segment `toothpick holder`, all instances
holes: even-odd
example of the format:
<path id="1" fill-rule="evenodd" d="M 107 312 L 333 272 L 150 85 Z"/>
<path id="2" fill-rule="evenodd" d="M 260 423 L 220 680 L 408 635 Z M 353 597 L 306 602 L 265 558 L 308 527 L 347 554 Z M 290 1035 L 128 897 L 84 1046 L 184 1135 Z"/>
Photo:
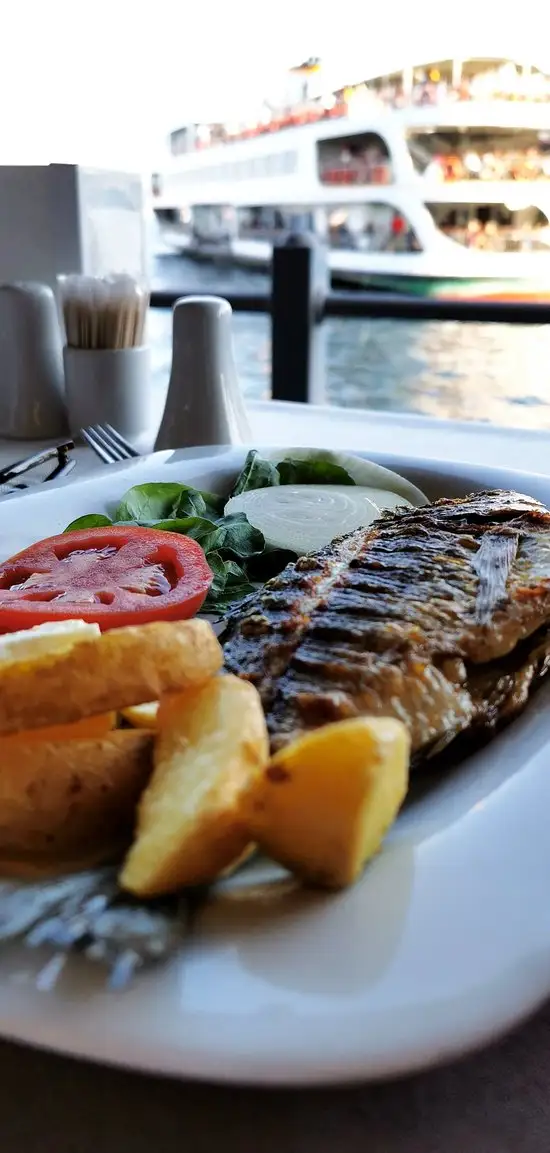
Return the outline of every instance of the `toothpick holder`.
<path id="1" fill-rule="evenodd" d="M 67 406 L 71 433 L 76 436 L 81 428 L 98 423 L 109 423 L 128 439 L 134 440 L 147 433 L 151 423 L 151 363 L 149 346 L 145 346 L 117 349 L 81 349 L 65 345 L 63 352 Z"/>

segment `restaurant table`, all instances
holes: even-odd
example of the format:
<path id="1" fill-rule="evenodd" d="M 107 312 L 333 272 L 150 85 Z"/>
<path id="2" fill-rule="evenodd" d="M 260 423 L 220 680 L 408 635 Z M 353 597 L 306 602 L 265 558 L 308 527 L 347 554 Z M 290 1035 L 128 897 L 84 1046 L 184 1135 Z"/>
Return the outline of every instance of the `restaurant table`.
<path id="1" fill-rule="evenodd" d="M 527 429 L 506 428 L 486 423 L 443 420 L 413 414 L 391 413 L 276 402 L 254 402 L 247 405 L 253 443 L 262 446 L 325 447 L 342 450 L 393 454 L 421 459 L 427 457 L 439 460 L 500 466 L 546 474 L 550 474 L 550 432 Z M 42 441 L 26 442 L 0 439 L 0 467 L 53 443 Z M 75 453 L 79 465 L 66 483 L 70 483 L 91 472 L 106 467 L 86 446 L 77 446 Z M 136 443 L 141 452 L 152 452 L 157 427 L 152 427 L 151 432 Z M 162 393 L 157 399 L 158 410 L 155 415 L 160 421 Z"/>
<path id="2" fill-rule="evenodd" d="M 550 1008 L 548 1004 L 529 1021 L 482 1052 L 397 1082 L 322 1089 L 263 1090 L 178 1082 L 88 1064 L 0 1041 L 0 1153 L 182 1153 L 359 1153 L 550 1153 Z M 487 425 L 443 422 L 422 417 L 316 408 L 264 402 L 248 406 L 255 444 L 322 446 L 495 465 L 550 474 L 550 435 L 538 431 L 502 429 Z M 78 466 L 66 484 L 104 467 L 86 448 L 77 448 Z M 14 442 L 0 442 L 0 465 L 38 447 Z"/>
<path id="3" fill-rule="evenodd" d="M 3 1153 L 548 1153 L 550 1146 L 550 1007 L 501 1043 L 461 1062 L 398 1082 L 319 1090 L 261 1090 L 168 1081 L 77 1062 L 0 1042 L 0 1147 Z"/>

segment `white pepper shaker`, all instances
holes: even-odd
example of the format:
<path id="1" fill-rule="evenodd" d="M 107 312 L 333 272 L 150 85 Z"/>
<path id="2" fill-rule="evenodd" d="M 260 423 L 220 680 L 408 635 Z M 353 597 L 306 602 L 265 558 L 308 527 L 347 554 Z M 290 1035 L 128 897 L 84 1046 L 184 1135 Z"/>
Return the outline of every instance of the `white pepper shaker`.
<path id="1" fill-rule="evenodd" d="M 42 283 L 21 281 L 0 285 L 0 436 L 17 439 L 47 439 L 67 436 L 68 428 L 65 403 L 62 338 L 55 298 L 50 287 Z"/>
<path id="2" fill-rule="evenodd" d="M 210 296 L 197 296 L 177 300 L 173 310 L 173 344 L 171 372 L 165 408 L 155 445 L 156 450 L 204 445 L 248 443 L 252 437 L 234 361 L 231 325 L 232 310 L 226 299 Z"/>

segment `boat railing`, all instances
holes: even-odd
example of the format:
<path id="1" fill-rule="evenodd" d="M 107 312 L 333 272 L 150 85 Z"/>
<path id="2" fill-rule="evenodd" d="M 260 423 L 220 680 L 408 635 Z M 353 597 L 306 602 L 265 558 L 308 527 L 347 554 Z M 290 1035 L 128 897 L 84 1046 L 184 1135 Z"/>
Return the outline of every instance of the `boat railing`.
<path id="1" fill-rule="evenodd" d="M 360 106 L 365 113 L 379 109 L 400 111 L 418 108 L 443 108 L 448 105 L 471 103 L 481 100 L 493 103 L 550 104 L 550 78 L 540 75 L 540 87 L 522 85 L 520 79 L 510 88 L 503 88 L 496 83 L 490 87 L 481 87 L 476 83 L 480 78 L 465 79 L 459 84 L 441 80 L 435 82 L 428 79 L 415 83 L 408 92 L 401 83 L 390 83 L 374 86 L 366 82 L 313 98 L 301 104 L 272 112 L 268 118 L 237 126 L 204 123 L 198 126 L 199 132 L 191 147 L 180 143 L 180 129 L 171 134 L 171 149 L 174 156 L 182 152 L 208 150 L 219 145 L 245 141 L 289 129 L 336 119 L 346 119 Z"/>
<path id="2" fill-rule="evenodd" d="M 324 374 L 323 321 L 330 318 L 365 319 L 381 318 L 398 320 L 475 322 L 526 325 L 550 324 L 550 302 L 537 301 L 535 291 L 529 300 L 498 299 L 430 298 L 390 293 L 353 290 L 331 290 L 326 248 L 313 237 L 292 235 L 273 249 L 271 291 L 257 293 L 228 291 L 222 294 L 236 312 L 268 314 L 271 320 L 271 397 L 280 401 L 305 403 L 321 401 L 320 383 Z M 172 308 L 175 302 L 196 292 L 169 290 L 152 290 L 150 307 L 162 309 Z"/>

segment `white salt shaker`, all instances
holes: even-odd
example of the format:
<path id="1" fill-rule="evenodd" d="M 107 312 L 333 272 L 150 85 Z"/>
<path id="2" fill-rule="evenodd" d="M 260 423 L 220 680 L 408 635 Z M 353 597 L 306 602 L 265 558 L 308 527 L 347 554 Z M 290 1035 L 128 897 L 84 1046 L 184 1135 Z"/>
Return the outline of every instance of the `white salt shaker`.
<path id="1" fill-rule="evenodd" d="M 67 436 L 68 428 L 65 405 L 62 339 L 55 297 L 50 287 L 42 283 L 21 281 L 0 285 L 0 436 L 17 439 L 47 439 Z"/>
<path id="2" fill-rule="evenodd" d="M 166 404 L 155 445 L 156 450 L 204 445 L 248 443 L 252 437 L 234 361 L 231 325 L 232 309 L 225 299 L 209 296 L 197 296 L 178 300 L 173 308 L 173 341 L 172 364 Z"/>

